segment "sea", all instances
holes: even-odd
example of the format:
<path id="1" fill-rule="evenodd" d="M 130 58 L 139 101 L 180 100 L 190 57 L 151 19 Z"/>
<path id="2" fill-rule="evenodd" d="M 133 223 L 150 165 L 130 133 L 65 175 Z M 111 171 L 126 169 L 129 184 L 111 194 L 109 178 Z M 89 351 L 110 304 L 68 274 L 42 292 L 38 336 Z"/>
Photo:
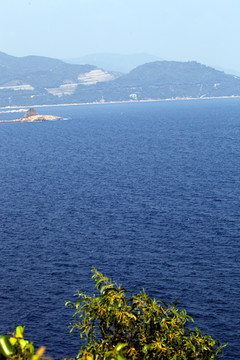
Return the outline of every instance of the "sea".
<path id="1" fill-rule="evenodd" d="M 224 353 L 224 360 L 240 360 L 240 98 L 136 103 L 98 104 L 46 107 L 35 107 L 39 113 L 61 116 L 65 120 L 30 123 L 0 123 L 0 334 L 12 333 L 19 324 L 25 326 L 25 338 L 32 341 L 37 349 L 41 344 L 47 347 L 46 353 L 57 359 L 78 355 L 80 340 L 78 330 L 69 335 L 69 324 L 72 320 L 73 309 L 65 306 L 65 302 L 75 300 L 73 296 L 82 286 L 90 295 L 95 291 L 91 271 L 93 266 L 134 294 L 144 289 L 149 295 L 170 304 L 178 298 L 178 308 L 185 309 L 196 321 L 192 324 L 223 344 L 228 343 Z M 0 109 L 0 120 L 14 119 L 23 115 Z"/>

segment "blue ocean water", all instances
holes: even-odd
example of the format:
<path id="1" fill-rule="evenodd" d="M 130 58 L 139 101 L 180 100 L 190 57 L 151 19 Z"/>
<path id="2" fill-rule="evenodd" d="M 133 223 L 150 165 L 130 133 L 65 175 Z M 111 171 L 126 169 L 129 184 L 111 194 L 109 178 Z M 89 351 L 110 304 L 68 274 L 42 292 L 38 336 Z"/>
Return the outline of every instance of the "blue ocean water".
<path id="1" fill-rule="evenodd" d="M 195 321 L 194 325 L 223 343 L 229 342 L 223 359 L 232 360 L 240 359 L 240 265 L 240 99 L 219 99 L 215 100 L 184 101 L 56 107 L 36 109 L 41 113 L 59 115 L 70 119 L 66 121 L 0 124 L 0 242 L 1 246 L 0 267 L 0 333 L 12 332 L 18 324 L 26 325 L 26 338 L 33 340 L 36 346 L 45 345 L 48 353 L 58 359 L 68 356 L 76 356 L 79 348 L 79 337 L 77 333 L 69 335 L 68 325 L 71 320 L 72 310 L 64 307 L 64 303 L 82 286 L 92 293 L 91 267 L 94 266 L 124 286 L 136 292 L 145 288 L 150 295 L 170 303 L 178 297 L 178 307 L 186 308 Z M 15 118 L 16 114 L 0 114 L 0 119 Z"/>

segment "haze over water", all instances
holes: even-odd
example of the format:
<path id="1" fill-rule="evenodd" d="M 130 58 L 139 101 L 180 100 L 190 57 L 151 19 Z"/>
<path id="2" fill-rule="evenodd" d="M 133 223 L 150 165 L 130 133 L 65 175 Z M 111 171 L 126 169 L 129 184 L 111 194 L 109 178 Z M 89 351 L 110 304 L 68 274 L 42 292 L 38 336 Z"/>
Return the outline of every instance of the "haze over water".
<path id="1" fill-rule="evenodd" d="M 151 103 L 114 104 L 47 108 L 36 109 L 42 113 L 70 117 L 69 121 L 32 123 L 0 124 L 0 216 L 1 246 L 0 269 L 1 333 L 12 331 L 19 324 L 26 325 L 26 337 L 38 345 L 46 345 L 48 353 L 59 359 L 67 355 L 76 357 L 78 350 L 78 334 L 68 335 L 68 324 L 71 320 L 72 312 L 64 307 L 64 302 L 71 299 L 75 290 L 83 285 L 88 290 L 92 292 L 91 267 L 94 266 L 134 292 L 141 291 L 143 287 L 150 295 L 168 302 L 173 302 L 177 296 L 180 307 L 184 307 L 195 320 L 194 325 L 224 343 L 229 342 L 224 359 L 235 360 L 239 357 L 239 277 L 240 273 L 239 216 L 240 182 L 239 178 L 240 130 L 240 99 L 182 101 Z M 14 118 L 17 114 L 0 114 L 0 119 Z"/>

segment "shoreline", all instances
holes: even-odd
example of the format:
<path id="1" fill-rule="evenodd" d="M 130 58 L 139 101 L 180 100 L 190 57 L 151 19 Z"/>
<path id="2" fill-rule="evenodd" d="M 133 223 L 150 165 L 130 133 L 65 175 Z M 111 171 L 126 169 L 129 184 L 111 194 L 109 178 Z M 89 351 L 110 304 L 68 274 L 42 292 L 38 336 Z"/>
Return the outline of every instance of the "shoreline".
<path id="1" fill-rule="evenodd" d="M 203 100 L 224 99 L 236 99 L 240 98 L 240 95 L 233 95 L 231 96 L 207 97 L 199 97 L 195 98 L 191 97 L 176 98 L 156 99 L 134 100 L 111 101 L 107 102 L 103 101 L 96 102 L 78 103 L 63 103 L 57 104 L 27 105 L 22 105 L 10 106 L 0 107 L 0 113 L 10 113 L 19 112 L 23 112 L 31 107 L 35 108 L 36 107 L 38 108 L 51 107 L 77 106 L 96 105 L 115 104 L 134 103 L 138 103 L 157 102 L 161 102 L 182 101 Z M 18 110 L 13 110 L 15 109 L 20 109 Z"/>

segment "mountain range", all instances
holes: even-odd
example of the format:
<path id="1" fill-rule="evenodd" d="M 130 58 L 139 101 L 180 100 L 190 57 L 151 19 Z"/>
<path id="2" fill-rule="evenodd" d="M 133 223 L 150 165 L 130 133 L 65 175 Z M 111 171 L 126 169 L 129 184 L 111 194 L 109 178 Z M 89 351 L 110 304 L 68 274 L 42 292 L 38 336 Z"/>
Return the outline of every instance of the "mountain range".
<path id="1" fill-rule="evenodd" d="M 82 65 L 87 64 L 91 64 L 106 70 L 107 71 L 111 71 L 123 73 L 128 73 L 136 67 L 145 63 L 163 60 L 163 59 L 153 55 L 144 53 L 130 54 L 103 53 L 99 53 L 95 54 L 86 55 L 78 58 L 65 59 L 65 62 L 73 64 L 80 64 Z"/>
<path id="2" fill-rule="evenodd" d="M 104 102 L 117 101 L 155 100 L 162 99 L 193 98 L 231 96 L 240 96 L 240 77 L 226 74 L 223 72 L 196 62 L 156 61 L 146 63 L 138 66 L 126 74 L 122 74 L 104 70 L 94 65 L 69 64 L 61 60 L 37 56 L 16 57 L 0 52 L 0 106 L 19 106 L 24 105 L 29 106 L 45 104 Z"/>

